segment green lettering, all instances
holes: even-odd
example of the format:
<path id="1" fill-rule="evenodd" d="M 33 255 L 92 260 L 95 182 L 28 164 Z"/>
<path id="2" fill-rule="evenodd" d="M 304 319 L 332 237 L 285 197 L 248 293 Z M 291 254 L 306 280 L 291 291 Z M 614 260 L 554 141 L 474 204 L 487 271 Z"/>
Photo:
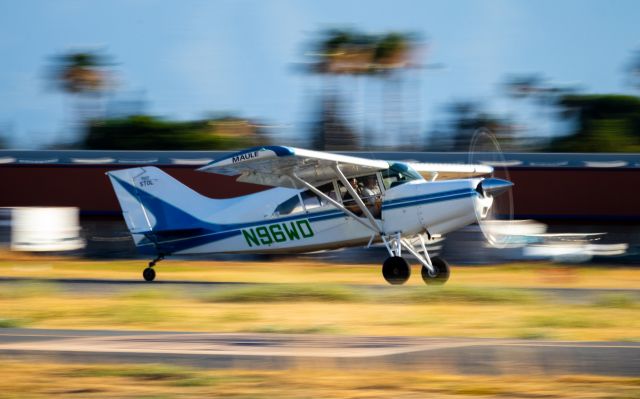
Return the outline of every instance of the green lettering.
<path id="1" fill-rule="evenodd" d="M 308 238 L 314 236 L 314 233 L 310 225 L 309 221 L 305 219 L 306 220 L 301 220 L 297 221 L 297 225 L 303 237 Z"/>
<path id="2" fill-rule="evenodd" d="M 267 226 L 260 226 L 255 229 L 257 234 L 260 239 L 261 243 L 266 245 L 268 244 L 272 244 L 273 240 L 269 234 L 269 232 L 266 227 Z"/>
<path id="3" fill-rule="evenodd" d="M 252 247 L 254 243 L 256 246 L 260 245 L 260 244 L 257 237 L 256 236 L 255 231 L 252 229 L 248 230 L 242 230 L 243 235 L 249 247 Z"/>
<path id="4" fill-rule="evenodd" d="M 286 223 L 282 225 L 284 229 L 285 232 L 290 240 L 297 239 L 295 240 L 300 239 L 298 232 L 294 223 L 295 222 L 290 222 L 289 226 L 290 224 L 291 229 L 290 230 Z"/>
<path id="5" fill-rule="evenodd" d="M 274 224 L 270 226 L 269 225 L 269 229 L 273 238 L 276 242 L 282 242 L 286 241 L 286 237 L 282 231 L 282 227 L 278 224 Z"/>

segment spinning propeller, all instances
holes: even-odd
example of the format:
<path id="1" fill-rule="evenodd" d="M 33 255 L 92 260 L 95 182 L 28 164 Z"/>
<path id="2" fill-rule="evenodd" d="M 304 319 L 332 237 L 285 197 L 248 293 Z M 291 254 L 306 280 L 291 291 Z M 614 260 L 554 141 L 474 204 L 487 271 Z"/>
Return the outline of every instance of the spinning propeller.
<path id="1" fill-rule="evenodd" d="M 510 242 L 510 232 L 513 222 L 514 207 L 513 202 L 512 185 L 507 168 L 509 164 L 505 159 L 497 140 L 492 132 L 487 129 L 479 129 L 474 133 L 469 147 L 468 160 L 469 164 L 485 164 L 493 167 L 493 171 L 490 176 L 484 178 L 476 187 L 480 199 L 479 205 L 475 207 L 477 222 L 484 236 L 491 246 L 505 248 Z"/>

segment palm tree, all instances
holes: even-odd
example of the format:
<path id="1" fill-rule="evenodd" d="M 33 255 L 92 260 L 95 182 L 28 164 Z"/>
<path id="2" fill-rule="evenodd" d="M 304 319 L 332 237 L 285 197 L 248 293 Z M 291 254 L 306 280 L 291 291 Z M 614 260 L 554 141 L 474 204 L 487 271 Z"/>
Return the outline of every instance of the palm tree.
<path id="1" fill-rule="evenodd" d="M 338 103 L 336 98 L 339 90 L 337 81 L 345 76 L 352 78 L 356 85 L 356 89 L 350 91 L 355 98 L 351 103 L 363 105 L 363 119 L 365 116 L 364 105 L 367 100 L 362 94 L 362 80 L 366 78 L 385 78 L 384 82 L 391 88 L 394 78 L 398 80 L 397 85 L 401 83 L 394 72 L 409 68 L 413 47 L 413 39 L 410 35 L 398 33 L 390 33 L 383 35 L 369 35 L 349 30 L 326 30 L 313 47 L 315 60 L 311 65 L 310 71 L 323 75 L 326 79 L 324 97 L 333 99 L 334 103 Z M 399 97 L 394 101 L 389 101 L 388 95 L 382 95 L 383 109 L 389 102 L 393 102 L 401 108 L 401 96 L 398 89 Z M 332 132 L 328 131 L 323 135 L 324 140 L 331 140 Z M 344 113 L 344 109 L 334 106 L 330 111 Z M 366 133 L 366 124 L 362 123 L 361 133 Z M 330 130 L 333 124 L 324 124 L 325 128 Z M 346 129 L 338 129 L 344 135 Z M 383 119 L 390 119 L 386 115 L 382 115 Z M 339 140 L 343 142 L 350 142 L 351 140 Z M 366 140 L 370 146 L 370 140 Z"/>
<path id="2" fill-rule="evenodd" d="M 94 51 L 76 51 L 66 53 L 55 57 L 55 63 L 51 69 L 51 78 L 56 88 L 75 99 L 76 116 L 73 130 L 83 130 L 92 119 L 99 117 L 101 106 L 99 102 L 102 95 L 110 85 L 111 81 L 106 68 L 108 64 L 106 57 Z"/>
<path id="3" fill-rule="evenodd" d="M 321 37 L 312 44 L 314 60 L 311 64 L 310 71 L 321 75 L 324 81 L 323 85 L 319 120 L 315 129 L 313 141 L 314 147 L 320 149 L 352 149 L 357 146 L 357 136 L 349 126 L 345 117 L 347 113 L 345 107 L 346 102 L 340 101 L 340 80 L 344 77 L 361 76 L 368 73 L 372 57 L 371 37 L 348 30 L 335 29 L 322 32 Z M 353 90 L 355 96 L 359 95 L 358 90 Z"/>

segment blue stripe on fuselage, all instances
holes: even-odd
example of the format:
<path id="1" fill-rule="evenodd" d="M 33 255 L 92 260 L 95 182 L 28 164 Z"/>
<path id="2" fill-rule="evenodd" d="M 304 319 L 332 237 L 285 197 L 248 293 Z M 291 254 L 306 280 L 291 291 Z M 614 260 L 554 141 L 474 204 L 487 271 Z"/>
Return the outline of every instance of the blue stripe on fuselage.
<path id="1" fill-rule="evenodd" d="M 466 189 L 461 189 L 442 192 L 405 198 L 389 201 L 385 201 L 382 206 L 382 211 L 399 208 L 419 205 L 428 203 L 452 200 L 469 197 L 479 194 L 475 190 L 468 188 Z"/>

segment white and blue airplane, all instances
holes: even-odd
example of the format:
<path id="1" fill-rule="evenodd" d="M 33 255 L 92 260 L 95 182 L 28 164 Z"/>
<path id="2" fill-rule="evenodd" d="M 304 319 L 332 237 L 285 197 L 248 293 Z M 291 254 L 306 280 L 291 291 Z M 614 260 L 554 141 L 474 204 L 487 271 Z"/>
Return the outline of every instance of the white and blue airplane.
<path id="1" fill-rule="evenodd" d="M 119 201 L 127 225 L 139 250 L 155 257 L 143 273 L 144 280 L 153 281 L 156 274 L 153 266 L 166 256 L 213 253 L 279 253 L 306 252 L 383 243 L 390 256 L 383 262 L 382 273 L 386 281 L 392 284 L 404 284 L 410 276 L 411 266 L 403 256 L 403 251 L 415 257 L 422 265 L 422 277 L 426 284 L 442 284 L 448 280 L 450 272 L 448 263 L 441 258 L 429 256 L 426 244 L 430 240 L 461 228 L 485 218 L 493 204 L 495 196 L 511 188 L 512 182 L 487 176 L 494 171 L 489 165 L 409 163 L 368 159 L 282 146 L 264 146 L 244 150 L 214 161 L 197 170 L 237 177 L 236 181 L 274 187 L 268 190 L 230 199 L 213 199 L 202 195 L 155 167 L 140 167 L 107 172 Z"/>

